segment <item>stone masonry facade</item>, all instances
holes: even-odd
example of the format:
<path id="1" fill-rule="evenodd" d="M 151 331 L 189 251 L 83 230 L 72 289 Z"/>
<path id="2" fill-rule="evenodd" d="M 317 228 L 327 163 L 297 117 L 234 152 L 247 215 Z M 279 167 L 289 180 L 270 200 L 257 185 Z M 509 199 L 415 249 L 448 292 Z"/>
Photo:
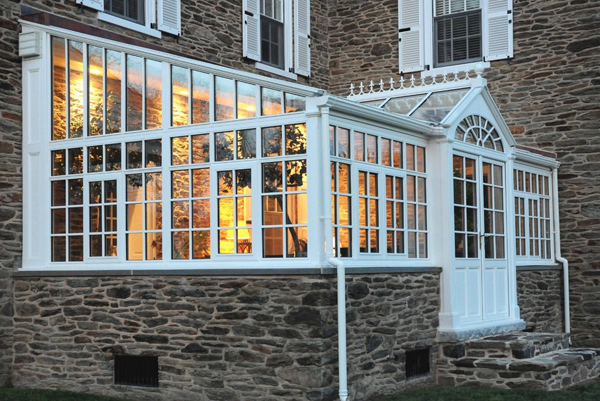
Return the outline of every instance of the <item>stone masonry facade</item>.
<path id="1" fill-rule="evenodd" d="M 81 390 L 107 381 L 111 355 L 122 348 L 109 349 L 117 336 L 128 336 L 125 351 L 139 353 L 160 349 L 162 359 L 173 361 L 160 375 L 173 383 L 169 391 L 186 391 L 191 383 L 211 382 L 206 361 L 202 372 L 190 366 L 194 360 L 221 352 L 221 364 L 227 365 L 225 349 L 233 350 L 229 357 L 243 359 L 244 374 L 263 378 L 263 382 L 250 384 L 273 390 L 272 397 L 291 399 L 301 391 L 297 376 L 285 376 L 285 367 L 296 366 L 324 372 L 317 391 L 324 400 L 335 391 L 335 333 L 322 333 L 319 362 L 288 360 L 274 367 L 265 364 L 269 357 L 260 350 L 268 348 L 281 354 L 292 341 L 307 340 L 316 328 L 302 321 L 300 330 L 283 320 L 291 308 L 316 308 L 330 331 L 334 329 L 333 280 L 325 277 L 310 277 L 309 283 L 323 283 L 329 287 L 314 291 L 329 294 L 316 305 L 303 305 L 303 279 L 284 277 L 276 278 L 278 296 L 282 306 L 277 318 L 300 333 L 300 338 L 287 339 L 269 334 L 268 321 L 254 324 L 249 311 L 258 312 L 266 306 L 236 299 L 254 325 L 218 317 L 227 333 L 207 333 L 225 341 L 225 347 L 183 353 L 191 338 L 188 313 L 210 316 L 189 296 L 168 294 L 181 284 L 183 288 L 223 295 L 230 291 L 246 292 L 274 279 L 243 278 L 244 287 L 226 288 L 234 280 L 209 278 L 10 278 L 21 265 L 22 209 L 22 162 L 21 61 L 18 56 L 19 8 L 24 5 L 73 21 L 118 33 L 189 57 L 268 76 L 242 57 L 241 2 L 237 0 L 220 1 L 182 0 L 182 37 L 165 35 L 159 40 L 97 20 L 95 12 L 81 9 L 73 0 L 0 0 L 0 386 L 11 385 L 11 366 L 15 360 L 15 385 L 60 379 Z M 555 152 L 561 163 L 559 182 L 563 255 L 570 261 L 571 314 L 574 345 L 600 347 L 600 257 L 600 173 L 600 69 L 600 3 L 581 0 L 514 0 L 514 60 L 494 62 L 486 73 L 492 93 L 518 142 Z M 398 78 L 397 1 L 311 0 L 311 79 L 299 77 L 298 82 L 315 86 L 345 97 L 351 82 Z M 436 354 L 434 337 L 439 297 L 407 298 L 420 314 L 408 316 L 406 310 L 387 316 L 381 315 L 386 308 L 397 308 L 399 289 L 388 289 L 386 279 L 376 275 L 350 279 L 356 289 L 368 286 L 368 296 L 349 300 L 349 349 L 351 360 L 349 373 L 354 393 L 366 398 L 371 392 L 404 387 L 402 358 L 405 347 L 432 347 L 432 359 Z M 559 272 L 537 272 L 518 273 L 519 299 L 522 317 L 537 330 L 560 330 Z M 141 298 L 144 291 L 163 297 L 160 302 L 190 305 L 197 309 L 159 309 L 159 300 Z M 242 337 L 249 357 L 258 353 L 264 364 L 241 357 L 231 342 Z M 438 275 L 423 276 L 421 285 L 437 294 Z M 242 331 L 257 328 L 273 343 L 262 344 Z M 206 296 L 201 299 L 213 301 L 211 317 L 232 311 L 220 310 L 215 297 Z M 133 313 L 137 301 L 152 314 L 154 318 Z M 206 394 L 228 394 L 224 387 L 203 387 Z M 239 395 L 246 383 L 235 383 L 227 389 Z M 284 375 L 269 378 L 280 383 L 272 387 L 266 377 L 276 371 Z M 403 283 L 421 275 L 410 275 L 393 278 Z M 400 317 L 409 323 L 405 328 L 392 319 Z M 38 371 L 30 371 L 30 357 L 35 359 Z M 180 373 L 187 375 L 189 382 L 177 382 Z M 33 349 L 28 343 L 40 343 L 40 349 Z M 54 371 L 51 364 L 55 360 L 61 361 Z M 300 377 L 313 379 L 311 371 Z M 65 294 L 62 300 L 50 294 Z M 140 398 L 153 394 L 149 389 Z M 56 340 L 73 342 L 52 344 Z"/>
<path id="2" fill-rule="evenodd" d="M 559 333 L 564 332 L 564 303 L 562 270 L 551 270 L 547 271 L 517 271 L 517 301 L 520 308 L 521 317 L 526 323 L 526 330 L 541 333 Z"/>
<path id="3" fill-rule="evenodd" d="M 282 277 L 139 277 L 15 278 L 14 385 L 20 387 L 67 388 L 77 391 L 127 397 L 140 400 L 176 399 L 181 400 L 332 400 L 337 398 L 337 297 L 335 276 L 318 276 Z M 352 275 L 347 279 L 348 295 L 348 371 L 350 396 L 355 400 L 363 400 L 373 395 L 391 393 L 415 383 L 434 382 L 433 374 L 408 382 L 405 377 L 404 358 L 406 349 L 431 348 L 432 368 L 437 352 L 435 339 L 439 309 L 439 274 Z M 116 354 L 159 356 L 159 388 L 113 386 L 113 359 Z"/>

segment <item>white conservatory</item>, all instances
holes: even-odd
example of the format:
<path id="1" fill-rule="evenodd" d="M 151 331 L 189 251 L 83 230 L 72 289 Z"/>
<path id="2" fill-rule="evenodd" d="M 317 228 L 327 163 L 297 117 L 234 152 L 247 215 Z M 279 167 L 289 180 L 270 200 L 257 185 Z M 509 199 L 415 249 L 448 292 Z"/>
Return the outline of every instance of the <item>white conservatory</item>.
<path id="1" fill-rule="evenodd" d="M 479 72 L 427 84 L 413 81 L 399 89 L 370 86 L 342 99 L 325 91 L 52 27 L 23 22 L 23 35 L 35 35 L 42 50 L 23 59 L 24 127 L 24 227 L 35 227 L 24 232 L 23 271 L 167 271 L 171 274 L 195 270 L 249 274 L 273 270 L 282 275 L 329 270 L 331 256 L 348 268 L 367 271 L 442 269 L 442 305 L 439 333 L 454 339 L 524 327 L 516 300 L 516 265 L 551 265 L 556 263 L 556 161 L 547 155 L 517 147 Z"/>

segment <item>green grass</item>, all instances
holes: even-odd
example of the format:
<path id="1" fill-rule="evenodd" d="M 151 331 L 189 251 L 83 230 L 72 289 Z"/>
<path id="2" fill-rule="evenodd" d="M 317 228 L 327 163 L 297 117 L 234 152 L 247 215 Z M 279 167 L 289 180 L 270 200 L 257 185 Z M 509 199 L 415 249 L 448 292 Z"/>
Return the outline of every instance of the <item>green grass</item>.
<path id="1" fill-rule="evenodd" d="M 41 390 L 34 389 L 0 388 L 0 401 L 127 401 L 124 399 L 84 394 L 67 391 Z"/>
<path id="2" fill-rule="evenodd" d="M 561 391 L 555 391 L 551 392 L 532 390 L 509 390 L 478 388 L 459 388 L 431 387 L 406 391 L 393 396 L 374 398 L 369 401 L 482 401 L 591 401 L 600 401 L 600 381 L 596 380 L 595 381 L 584 385 L 580 385 Z"/>

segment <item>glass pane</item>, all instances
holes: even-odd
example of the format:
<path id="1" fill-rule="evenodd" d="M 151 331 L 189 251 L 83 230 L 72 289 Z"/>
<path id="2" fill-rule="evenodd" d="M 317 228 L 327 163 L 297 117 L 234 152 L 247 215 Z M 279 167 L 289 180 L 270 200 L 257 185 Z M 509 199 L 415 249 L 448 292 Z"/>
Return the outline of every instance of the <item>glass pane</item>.
<path id="1" fill-rule="evenodd" d="M 127 204 L 127 225 L 126 227 L 127 231 L 141 231 L 143 228 L 143 204 L 139 203 L 134 204 Z"/>
<path id="2" fill-rule="evenodd" d="M 402 143 L 400 142 L 394 141 L 393 144 L 393 163 L 394 167 L 398 168 L 402 168 Z"/>
<path id="3" fill-rule="evenodd" d="M 159 202 L 155 203 L 146 203 L 146 230 L 160 230 L 162 227 L 162 203 Z"/>
<path id="4" fill-rule="evenodd" d="M 264 228 L 263 231 L 263 257 L 267 258 L 270 257 L 283 257 L 284 238 L 283 234 L 284 230 L 283 228 Z"/>
<path id="5" fill-rule="evenodd" d="M 287 113 L 305 111 L 306 107 L 306 101 L 304 97 L 287 93 L 285 93 L 285 112 Z"/>
<path id="6" fill-rule="evenodd" d="M 136 169 L 142 167 L 142 142 L 140 141 L 138 142 L 130 142 L 126 144 L 127 152 L 127 169 Z"/>
<path id="7" fill-rule="evenodd" d="M 386 102 L 382 109 L 395 113 L 406 115 L 419 104 L 419 103 L 424 97 L 424 95 L 414 95 L 412 96 L 393 98 Z"/>
<path id="8" fill-rule="evenodd" d="M 64 206 L 66 203 L 66 194 L 65 187 L 66 181 L 52 181 L 52 206 Z"/>
<path id="9" fill-rule="evenodd" d="M 66 135 L 66 77 L 65 68 L 66 64 L 65 57 L 65 40 L 61 38 L 52 37 L 52 92 L 53 128 L 52 139 L 55 140 L 65 139 Z"/>
<path id="10" fill-rule="evenodd" d="M 234 254 L 234 230 L 219 230 L 219 243 L 218 252 L 221 254 Z"/>
<path id="11" fill-rule="evenodd" d="M 248 129 L 244 130 L 237 131 L 237 159 L 251 159 L 256 157 L 256 129 Z"/>
<path id="12" fill-rule="evenodd" d="M 257 89 L 256 85 L 249 84 L 241 82 L 237 82 L 237 118 L 240 119 L 254 117 L 256 116 L 256 95 Z"/>
<path id="13" fill-rule="evenodd" d="M 338 230 L 339 234 L 339 251 L 340 249 L 339 256 L 342 257 L 352 257 L 351 246 L 352 241 L 351 236 L 351 229 L 347 228 L 341 228 Z"/>
<path id="14" fill-rule="evenodd" d="M 391 148 L 391 140 L 382 138 L 381 141 L 381 146 L 382 158 L 381 163 L 386 166 L 391 166 L 392 161 Z"/>
<path id="15" fill-rule="evenodd" d="M 83 261 L 83 236 L 69 236 L 69 261 Z"/>
<path id="16" fill-rule="evenodd" d="M 236 194 L 251 194 L 251 169 L 245 169 L 243 170 L 236 170 Z"/>
<path id="17" fill-rule="evenodd" d="M 425 159 L 425 148 L 421 147 L 416 147 L 417 157 L 416 159 L 417 161 L 417 166 L 416 170 L 419 172 L 425 172 L 425 164 L 426 166 Z"/>
<path id="18" fill-rule="evenodd" d="M 307 243 L 308 236 L 306 227 L 288 227 L 287 248 L 287 257 L 307 257 Z"/>
<path id="19" fill-rule="evenodd" d="M 359 195 L 367 195 L 367 185 L 366 187 L 367 181 L 367 173 L 362 171 L 359 171 L 358 176 L 359 174 L 359 185 L 358 192 L 359 190 Z"/>
<path id="20" fill-rule="evenodd" d="M 268 196 L 263 196 L 263 225 L 279 225 L 283 224 L 283 203 L 281 195 L 272 195 Z"/>
<path id="21" fill-rule="evenodd" d="M 189 259 L 189 232 L 173 232 L 172 237 L 172 259 Z"/>
<path id="22" fill-rule="evenodd" d="M 66 211 L 63 207 L 63 209 L 56 209 L 52 210 L 52 231 L 51 229 L 52 234 L 62 234 L 66 233 Z"/>
<path id="23" fill-rule="evenodd" d="M 104 207 L 105 217 L 105 222 L 104 231 L 111 232 L 115 232 L 117 229 L 117 206 L 115 205 L 107 205 Z"/>
<path id="24" fill-rule="evenodd" d="M 190 93 L 189 91 L 190 77 L 188 69 L 175 66 L 172 66 L 172 126 L 188 125 L 190 121 L 189 104 Z"/>
<path id="25" fill-rule="evenodd" d="M 286 143 L 286 147 L 285 151 L 286 155 L 301 154 L 306 154 L 306 143 L 307 139 L 306 132 L 306 124 L 297 124 L 295 125 L 286 125 L 285 128 Z"/>
<path id="26" fill-rule="evenodd" d="M 83 61 L 83 44 L 78 42 L 69 41 L 69 138 L 78 138 L 83 136 L 83 127 L 84 115 L 83 111 L 84 103 Z"/>
<path id="27" fill-rule="evenodd" d="M 145 141 L 145 167 L 147 168 L 156 167 L 160 167 L 162 164 L 162 140 L 158 139 L 158 140 Z"/>
<path id="28" fill-rule="evenodd" d="M 73 180 L 69 180 L 69 192 L 68 205 L 83 205 L 83 179 L 75 179 Z"/>
<path id="29" fill-rule="evenodd" d="M 103 146 L 89 146 L 88 149 L 88 172 L 92 173 L 94 172 L 98 172 L 102 171 L 104 165 L 103 160 Z"/>
<path id="30" fill-rule="evenodd" d="M 364 161 L 364 134 L 360 132 L 355 131 L 354 136 L 354 156 L 355 160 L 360 161 Z"/>
<path id="31" fill-rule="evenodd" d="M 68 149 L 69 169 L 69 174 L 79 174 L 83 173 L 83 148 Z"/>
<path id="32" fill-rule="evenodd" d="M 282 92 L 280 91 L 266 88 L 262 88 L 262 98 L 261 107 L 263 116 L 269 115 L 273 115 L 282 114 Z"/>
<path id="33" fill-rule="evenodd" d="M 146 129 L 162 128 L 162 63 L 151 60 L 146 60 Z"/>
<path id="34" fill-rule="evenodd" d="M 69 218 L 68 231 L 70 233 L 83 233 L 83 207 L 72 207 L 68 209 L 68 220 Z"/>
<path id="35" fill-rule="evenodd" d="M 59 150 L 57 151 L 52 151 L 52 175 L 55 176 L 66 175 L 65 160 L 65 150 Z"/>
<path id="36" fill-rule="evenodd" d="M 192 142 L 192 163 L 196 164 L 199 163 L 206 163 L 210 161 L 210 147 L 209 138 L 208 134 L 202 134 L 198 135 L 191 136 Z"/>
<path id="37" fill-rule="evenodd" d="M 344 225 L 350 225 L 351 223 L 350 214 L 351 216 L 351 198 L 346 196 L 339 196 L 339 203 L 337 211 L 337 215 L 339 216 L 339 224 Z"/>
<path id="38" fill-rule="evenodd" d="M 140 130 L 142 129 L 143 92 L 143 59 L 132 55 L 127 55 L 127 131 Z"/>
<path id="39" fill-rule="evenodd" d="M 172 138 L 171 143 L 172 165 L 189 164 L 189 138 L 186 136 L 183 137 L 178 137 Z"/>
<path id="40" fill-rule="evenodd" d="M 294 194 L 292 195 L 286 195 L 286 209 L 288 224 L 298 224 L 307 225 L 307 194 Z"/>
<path id="41" fill-rule="evenodd" d="M 193 220 L 193 228 L 210 228 L 210 199 L 194 200 L 193 203 L 193 212 L 192 216 Z"/>
<path id="42" fill-rule="evenodd" d="M 335 128 L 334 126 L 330 126 L 329 129 L 329 145 L 330 155 L 334 156 L 336 155 L 335 144 L 336 143 L 335 138 Z"/>
<path id="43" fill-rule="evenodd" d="M 367 225 L 367 199 L 365 198 L 359 198 L 359 223 L 362 227 Z"/>
<path id="44" fill-rule="evenodd" d="M 215 77 L 215 96 L 216 100 L 215 111 L 215 121 L 231 120 L 234 119 L 234 81 L 230 79 L 219 77 Z"/>
<path id="45" fill-rule="evenodd" d="M 219 227 L 233 227 L 233 212 L 234 214 L 233 207 L 234 203 L 232 198 L 223 198 L 218 200 L 219 223 Z"/>
<path id="46" fill-rule="evenodd" d="M 89 101 L 89 136 L 103 135 L 104 117 L 104 89 L 103 80 L 104 72 L 103 49 L 95 46 L 88 46 L 88 83 L 89 87 L 88 91 Z"/>
<path id="47" fill-rule="evenodd" d="M 190 182 L 189 181 L 189 170 L 180 170 L 172 172 L 172 198 L 188 198 L 190 194 L 189 193 Z"/>
<path id="48" fill-rule="evenodd" d="M 378 162 L 377 141 L 377 137 L 372 135 L 367 135 L 367 162 L 372 163 L 376 163 Z"/>
<path id="49" fill-rule="evenodd" d="M 210 173 L 209 169 L 197 169 L 192 171 L 192 179 L 193 177 L 192 185 L 192 189 L 193 197 L 206 197 L 210 196 Z"/>
<path id="50" fill-rule="evenodd" d="M 209 90 L 210 82 L 210 75 L 196 71 L 192 71 L 192 82 L 193 86 L 192 97 L 192 123 L 195 124 L 209 121 L 210 89 Z"/>
<path id="51" fill-rule="evenodd" d="M 262 129 L 262 153 L 263 157 L 280 156 L 282 149 L 282 130 L 280 126 L 274 127 L 268 127 Z"/>
<path id="52" fill-rule="evenodd" d="M 297 160 L 295 161 L 290 161 L 285 163 L 286 169 L 286 183 L 288 191 L 293 191 L 306 190 L 307 186 L 307 164 L 306 160 Z"/>
<path id="53" fill-rule="evenodd" d="M 158 233 L 148 233 L 146 236 L 146 243 L 147 255 L 146 260 L 162 260 L 162 235 Z"/>
<path id="54" fill-rule="evenodd" d="M 233 180 L 232 171 L 223 171 L 218 173 L 218 195 L 229 195 L 233 194 Z"/>
<path id="55" fill-rule="evenodd" d="M 102 184 L 101 180 L 96 182 L 90 182 L 89 185 L 89 200 L 90 204 L 95 204 L 102 203 L 103 199 L 102 194 Z"/>
<path id="56" fill-rule="evenodd" d="M 234 150 L 234 135 L 233 131 L 228 131 L 230 132 L 215 133 L 215 160 L 218 161 L 233 160 Z"/>
<path id="57" fill-rule="evenodd" d="M 106 171 L 115 171 L 121 169 L 121 143 L 111 144 L 105 146 Z"/>
<path id="58" fill-rule="evenodd" d="M 196 231 L 192 233 L 193 239 L 193 259 L 206 259 L 210 258 L 211 252 L 211 248 L 210 231 L 206 230 Z"/>
<path id="59" fill-rule="evenodd" d="M 432 93 L 410 116 L 418 119 L 435 123 L 441 122 L 460 100 L 465 96 L 469 89 L 460 89 L 456 90 Z"/>
<path id="60" fill-rule="evenodd" d="M 143 260 L 143 254 L 144 246 L 143 244 L 144 238 L 142 233 L 135 233 L 131 234 L 127 234 L 127 260 Z"/>
<path id="61" fill-rule="evenodd" d="M 161 173 L 148 173 L 145 175 L 146 185 L 146 200 L 160 200 L 162 197 L 161 193 L 162 191 L 162 177 Z"/>
<path id="62" fill-rule="evenodd" d="M 52 237 L 52 261 L 55 262 L 66 261 L 66 237 Z"/>
<path id="63" fill-rule="evenodd" d="M 282 174 L 282 162 L 278 163 L 262 163 L 263 192 L 267 193 L 272 192 L 281 192 L 282 190 L 283 175 Z"/>
<path id="64" fill-rule="evenodd" d="M 106 134 L 121 132 L 121 77 L 122 55 L 120 52 L 108 50 L 106 52 L 106 111 Z"/>
<path id="65" fill-rule="evenodd" d="M 93 257 L 99 257 L 103 256 L 102 241 L 102 235 L 90 235 L 89 240 L 90 238 L 90 256 Z"/>
<path id="66" fill-rule="evenodd" d="M 414 145 L 406 144 L 406 169 L 409 170 L 415 171 L 416 170 L 415 161 L 415 147 Z"/>
<path id="67" fill-rule="evenodd" d="M 345 193 L 350 194 L 350 166 L 345 164 L 339 163 L 338 166 L 338 191 L 341 193 Z"/>
<path id="68" fill-rule="evenodd" d="M 338 151 L 337 153 L 338 157 L 346 158 L 350 158 L 350 130 L 342 128 L 338 128 L 337 133 L 337 139 Z"/>

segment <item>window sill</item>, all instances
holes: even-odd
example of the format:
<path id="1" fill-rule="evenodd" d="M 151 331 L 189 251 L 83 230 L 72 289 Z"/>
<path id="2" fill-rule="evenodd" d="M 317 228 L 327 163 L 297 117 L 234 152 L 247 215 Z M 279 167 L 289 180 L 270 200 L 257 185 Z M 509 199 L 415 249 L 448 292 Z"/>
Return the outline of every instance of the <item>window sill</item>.
<path id="1" fill-rule="evenodd" d="M 161 32 L 155 29 L 150 28 L 150 27 L 134 23 L 126 20 L 122 18 L 105 13 L 99 12 L 98 16 L 99 20 L 123 27 L 127 29 L 139 32 L 159 39 L 162 37 Z"/>
<path id="2" fill-rule="evenodd" d="M 460 64 L 448 66 L 434 68 L 429 70 L 425 70 L 421 73 L 423 77 L 427 77 L 440 76 L 444 74 L 453 74 L 456 72 L 461 73 L 467 71 L 474 71 L 476 64 L 483 64 L 484 68 L 488 68 L 492 65 L 489 62 L 478 61 L 464 64 Z"/>
<path id="3" fill-rule="evenodd" d="M 288 72 L 282 69 L 279 69 L 259 62 L 255 62 L 255 67 L 260 70 L 272 73 L 287 78 L 294 80 L 297 80 L 297 75 L 294 73 Z"/>

